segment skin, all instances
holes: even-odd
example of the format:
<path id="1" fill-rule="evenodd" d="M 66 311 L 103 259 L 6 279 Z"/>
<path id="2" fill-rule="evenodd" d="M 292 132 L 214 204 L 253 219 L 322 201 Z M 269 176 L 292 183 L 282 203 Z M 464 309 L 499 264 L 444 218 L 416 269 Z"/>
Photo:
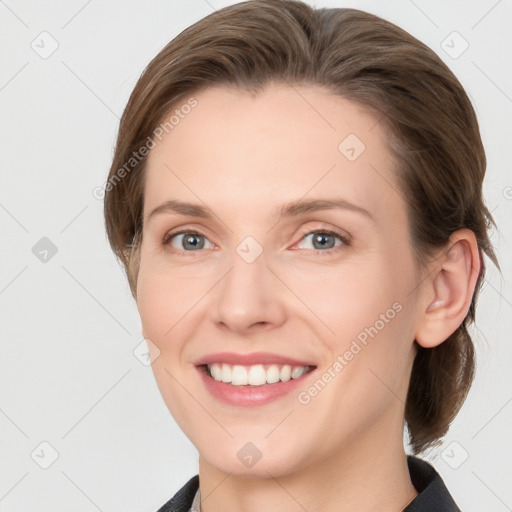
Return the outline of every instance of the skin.
<path id="1" fill-rule="evenodd" d="M 137 303 L 145 335 L 153 344 L 153 370 L 162 395 L 173 417 L 198 450 L 202 511 L 232 510 L 331 511 L 400 511 L 418 494 L 410 481 L 403 444 L 404 406 L 416 342 L 430 348 L 442 342 L 459 326 L 468 310 L 480 263 L 473 232 L 459 230 L 425 269 L 417 266 L 411 246 L 405 202 L 396 185 L 393 160 L 386 144 L 385 131 L 374 115 L 356 104 L 316 86 L 291 87 L 275 83 L 256 95 L 234 89 L 210 88 L 194 94 L 198 105 L 151 150 L 145 175 L 144 222 L 137 287 Z M 248 408 L 219 403 L 206 389 L 193 362 L 212 352 L 271 352 L 315 363 L 316 371 L 304 377 L 300 391 L 308 390 L 350 347 L 353 340 L 397 303 L 402 309 L 306 404 L 299 402 L 296 392 L 265 405 Z M 296 217 L 280 218 L 273 211 L 292 200 L 339 197 L 370 212 L 370 217 L 347 208 L 308 212 Z M 213 211 L 212 220 L 167 212 L 147 218 L 154 208 L 171 199 L 193 202 Z M 182 235 L 165 246 L 162 240 L 168 232 L 183 229 L 204 235 L 204 247 L 198 250 L 184 248 Z M 352 162 L 337 147 L 351 133 L 365 144 L 365 150 Z M 264 251 L 250 264 L 235 249 L 249 235 Z M 263 454 L 260 460 L 250 468 L 241 463 L 236 453 L 249 441 Z M 313 244 L 312 235 L 326 229 L 339 230 L 351 243 L 330 237 L 328 248 Z"/>

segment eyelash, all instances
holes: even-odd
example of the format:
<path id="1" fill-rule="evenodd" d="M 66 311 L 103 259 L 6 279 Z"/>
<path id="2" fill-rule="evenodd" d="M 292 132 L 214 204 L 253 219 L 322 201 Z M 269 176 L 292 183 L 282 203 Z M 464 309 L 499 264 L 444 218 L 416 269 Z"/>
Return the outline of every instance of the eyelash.
<path id="1" fill-rule="evenodd" d="M 337 237 L 342 243 L 343 245 L 324 250 L 312 249 L 307 249 L 315 254 L 323 256 L 330 255 L 346 246 L 350 246 L 350 239 L 338 231 L 330 229 L 316 229 L 318 230 L 313 230 L 306 233 L 301 237 L 301 240 L 312 234 L 318 234 L 318 233 L 331 235 Z M 181 234 L 196 235 L 202 236 L 207 239 L 206 236 L 198 232 L 190 230 L 181 230 L 179 231 L 167 233 L 162 240 L 162 245 L 168 246 L 173 238 Z M 188 251 L 172 248 L 172 251 L 181 254 L 187 254 L 196 252 L 200 252 L 200 250 L 196 251 Z"/>

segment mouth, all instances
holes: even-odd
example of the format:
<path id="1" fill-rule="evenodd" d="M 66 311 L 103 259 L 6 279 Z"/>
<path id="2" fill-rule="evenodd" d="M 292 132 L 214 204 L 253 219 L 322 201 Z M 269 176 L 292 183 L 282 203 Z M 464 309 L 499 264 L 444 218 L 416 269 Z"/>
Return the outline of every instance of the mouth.
<path id="1" fill-rule="evenodd" d="M 216 381 L 228 384 L 232 386 L 262 386 L 287 382 L 293 379 L 298 379 L 316 368 L 315 366 L 307 365 L 308 366 L 283 364 L 258 364 L 246 366 L 244 365 L 233 365 L 225 363 L 214 363 L 212 364 L 205 364 L 200 366 L 207 376 Z"/>
<path id="2" fill-rule="evenodd" d="M 231 406 L 244 407 L 260 406 L 281 398 L 293 396 L 292 392 L 305 383 L 305 379 L 309 379 L 311 375 L 318 367 L 305 361 L 293 359 L 275 354 L 263 353 L 242 354 L 228 353 L 209 355 L 197 361 L 195 365 L 207 392 L 218 401 Z"/>

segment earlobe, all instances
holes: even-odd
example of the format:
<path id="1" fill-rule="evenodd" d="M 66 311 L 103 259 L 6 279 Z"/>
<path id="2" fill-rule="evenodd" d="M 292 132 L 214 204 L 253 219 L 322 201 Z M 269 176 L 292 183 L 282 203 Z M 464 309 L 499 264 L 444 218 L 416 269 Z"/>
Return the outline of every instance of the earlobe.
<path id="1" fill-rule="evenodd" d="M 422 291 L 420 303 L 421 310 L 416 331 L 416 343 L 425 348 L 432 348 L 442 343 L 461 325 L 469 311 L 481 265 L 477 241 L 473 232 L 465 228 L 452 234 L 448 243 L 433 263 L 428 275 L 422 284 Z"/>

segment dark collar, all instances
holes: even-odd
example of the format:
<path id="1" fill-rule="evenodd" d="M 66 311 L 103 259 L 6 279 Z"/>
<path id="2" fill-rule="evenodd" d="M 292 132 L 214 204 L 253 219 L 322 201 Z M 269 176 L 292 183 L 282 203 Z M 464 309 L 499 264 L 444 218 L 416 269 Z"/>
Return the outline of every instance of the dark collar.
<path id="1" fill-rule="evenodd" d="M 416 457 L 408 456 L 407 460 L 412 483 L 418 492 L 418 495 L 402 512 L 420 512 L 424 511 L 433 512 L 461 512 L 449 493 L 441 477 L 431 465 L 425 461 Z"/>
<path id="2" fill-rule="evenodd" d="M 417 490 L 419 494 L 402 512 L 461 512 L 455 503 L 449 493 L 441 477 L 431 465 L 425 461 L 416 457 L 408 456 L 408 465 L 412 483 Z M 194 498 L 196 492 L 199 486 L 199 476 L 195 474 L 174 496 L 156 512 L 188 512 Z"/>
<path id="3" fill-rule="evenodd" d="M 196 492 L 199 486 L 199 475 L 194 475 L 173 497 L 173 498 L 163 505 L 157 512 L 188 512 L 191 506 Z"/>

